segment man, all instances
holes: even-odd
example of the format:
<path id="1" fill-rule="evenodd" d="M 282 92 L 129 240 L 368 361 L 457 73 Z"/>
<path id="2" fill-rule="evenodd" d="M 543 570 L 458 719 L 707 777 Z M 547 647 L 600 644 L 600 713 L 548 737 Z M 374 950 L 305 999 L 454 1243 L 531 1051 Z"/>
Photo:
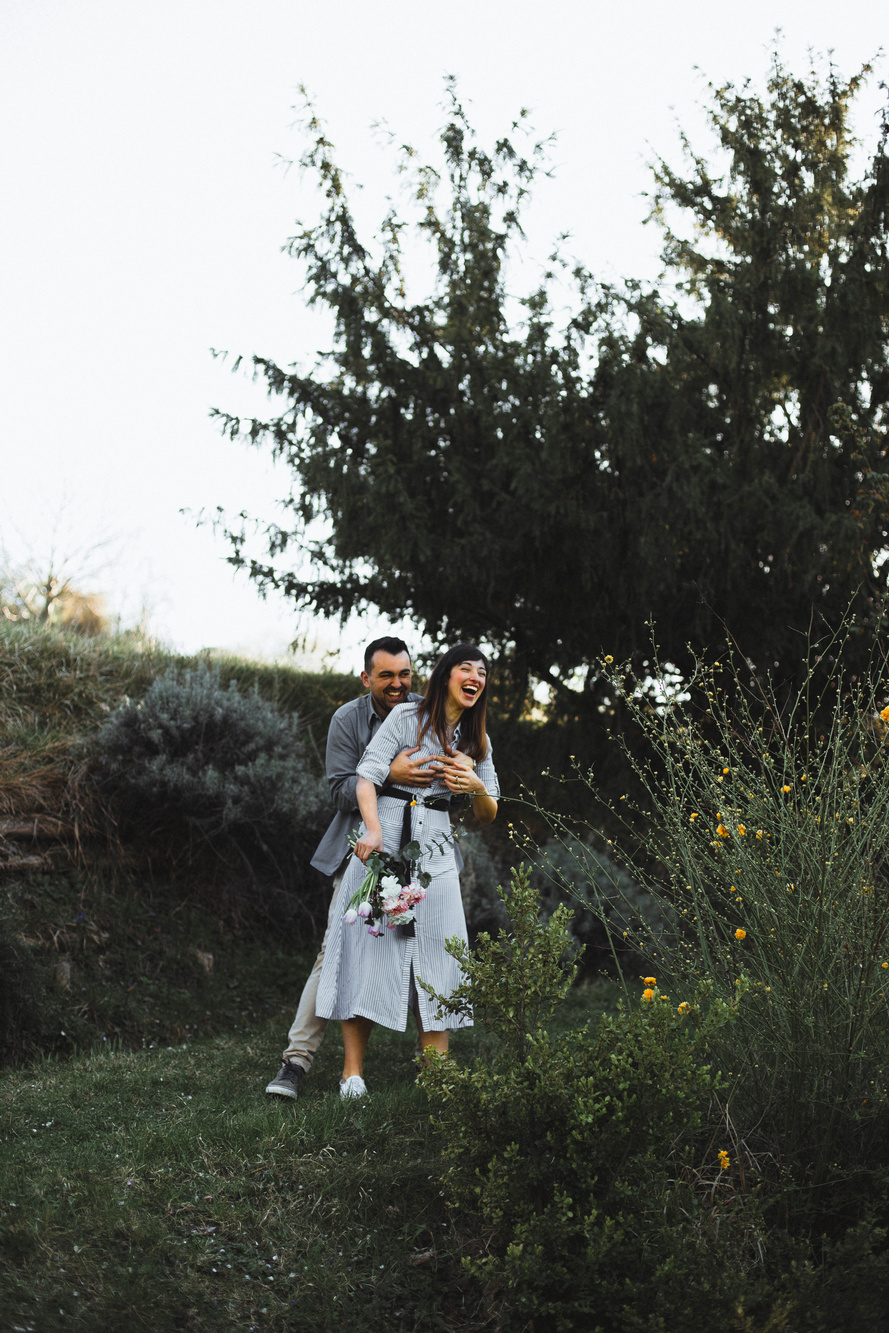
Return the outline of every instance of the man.
<path id="1" fill-rule="evenodd" d="M 378 727 L 395 705 L 421 697 L 410 692 L 412 673 L 410 655 L 404 641 L 390 636 L 375 640 L 366 647 L 361 679 L 368 693 L 340 707 L 331 719 L 326 746 L 326 770 L 331 796 L 336 812 L 310 864 L 324 874 L 333 876 L 332 910 L 351 850 L 346 839 L 361 823 L 356 800 L 357 765 Z M 328 1022 L 315 1016 L 315 1005 L 319 978 L 330 925 L 329 919 L 321 948 L 301 996 L 279 1072 L 266 1088 L 267 1094 L 292 1099 L 298 1098 L 301 1083 L 310 1069 Z M 434 779 L 434 772 L 424 771 L 412 758 L 418 747 L 399 752 L 390 766 L 388 780 L 405 786 L 428 787 Z"/>

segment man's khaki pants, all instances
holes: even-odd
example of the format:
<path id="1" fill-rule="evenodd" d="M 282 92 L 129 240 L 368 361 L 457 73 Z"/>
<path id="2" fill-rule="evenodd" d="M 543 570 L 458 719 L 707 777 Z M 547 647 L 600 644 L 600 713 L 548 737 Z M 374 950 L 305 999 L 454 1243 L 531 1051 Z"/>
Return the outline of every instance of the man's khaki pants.
<path id="1" fill-rule="evenodd" d="M 288 1044 L 282 1059 L 293 1061 L 308 1072 L 324 1036 L 328 1020 L 317 1017 L 315 1012 L 317 993 L 326 944 L 329 936 L 333 912 L 347 861 L 333 877 L 333 889 L 327 925 L 318 955 L 301 994 L 296 1014 L 288 1035 Z"/>

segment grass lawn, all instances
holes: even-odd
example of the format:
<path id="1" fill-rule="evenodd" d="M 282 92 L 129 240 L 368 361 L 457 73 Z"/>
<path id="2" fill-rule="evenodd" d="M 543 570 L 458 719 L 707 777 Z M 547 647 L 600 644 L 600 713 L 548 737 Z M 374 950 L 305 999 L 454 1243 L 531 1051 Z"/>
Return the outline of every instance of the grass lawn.
<path id="1" fill-rule="evenodd" d="M 365 1071 L 371 1094 L 364 1102 L 341 1102 L 336 1092 L 342 1051 L 337 1024 L 332 1025 L 303 1096 L 295 1105 L 265 1096 L 264 1085 L 275 1071 L 291 1014 L 284 1012 L 241 1033 L 132 1052 L 106 1050 L 0 1074 L 0 1328 L 47 1333 L 57 1329 L 310 1330 L 468 1330 L 492 1327 L 491 1312 L 462 1274 L 460 1242 L 440 1194 L 438 1146 L 427 1099 L 414 1085 L 413 1033 L 375 1032 Z M 575 989 L 557 1017 L 560 1028 L 593 1018 L 614 1001 L 616 986 Z M 460 1033 L 453 1045 L 459 1059 L 484 1053 L 485 1033 Z"/>

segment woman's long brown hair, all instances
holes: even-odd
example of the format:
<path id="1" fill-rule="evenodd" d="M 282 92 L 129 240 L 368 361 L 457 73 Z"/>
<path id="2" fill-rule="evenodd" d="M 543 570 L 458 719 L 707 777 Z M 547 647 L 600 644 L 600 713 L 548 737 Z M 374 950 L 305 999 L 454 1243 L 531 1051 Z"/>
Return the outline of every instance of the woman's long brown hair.
<path id="1" fill-rule="evenodd" d="M 437 663 L 430 676 L 424 697 L 418 705 L 418 745 L 428 730 L 432 729 L 444 751 L 448 747 L 446 709 L 450 676 L 454 667 L 466 661 L 481 662 L 488 673 L 490 664 L 484 654 L 474 644 L 462 643 L 447 650 Z M 458 748 L 477 762 L 486 757 L 488 749 L 485 727 L 486 707 L 488 685 L 486 680 L 485 689 L 472 707 L 465 710 L 460 722 L 461 735 Z"/>

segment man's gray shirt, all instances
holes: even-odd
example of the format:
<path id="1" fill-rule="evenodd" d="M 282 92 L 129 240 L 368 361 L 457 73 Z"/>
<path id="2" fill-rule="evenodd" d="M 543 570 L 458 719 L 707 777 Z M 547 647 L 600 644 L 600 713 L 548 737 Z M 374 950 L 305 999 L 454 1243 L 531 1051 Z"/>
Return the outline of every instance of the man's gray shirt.
<path id="1" fill-rule="evenodd" d="M 328 731 L 326 751 L 326 772 L 331 796 L 336 812 L 312 859 L 311 865 L 327 876 L 334 875 L 349 852 L 348 835 L 358 827 L 360 820 L 356 796 L 357 766 L 367 746 L 381 724 L 381 719 L 372 705 L 372 696 L 368 693 L 339 707 L 333 716 Z M 411 693 L 406 697 L 410 701 L 418 701 L 422 696 Z"/>

